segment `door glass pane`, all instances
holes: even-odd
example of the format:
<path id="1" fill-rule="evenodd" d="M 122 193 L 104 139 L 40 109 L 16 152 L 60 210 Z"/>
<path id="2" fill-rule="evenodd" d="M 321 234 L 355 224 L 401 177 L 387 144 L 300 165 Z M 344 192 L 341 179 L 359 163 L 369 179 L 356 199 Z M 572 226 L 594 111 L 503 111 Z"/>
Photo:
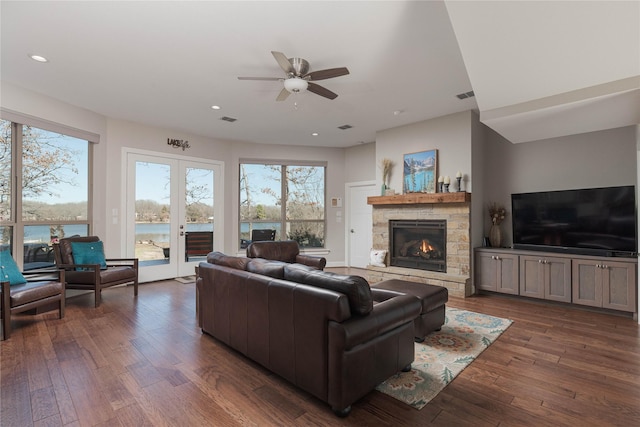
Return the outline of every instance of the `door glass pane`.
<path id="1" fill-rule="evenodd" d="M 79 139 L 28 126 L 23 126 L 22 139 L 23 148 L 22 187 L 22 220 L 27 221 L 86 221 L 88 209 L 88 158 L 89 142 Z"/>
<path id="2" fill-rule="evenodd" d="M 171 241 L 170 236 L 170 179 L 171 167 L 166 164 L 136 161 L 135 196 L 135 255 L 141 264 L 165 263 L 169 261 L 170 253 L 169 249 Z"/>
<path id="3" fill-rule="evenodd" d="M 188 167 L 185 171 L 185 220 L 187 236 L 185 242 L 185 261 L 196 261 L 205 259 L 207 254 L 213 250 L 214 212 L 214 175 L 213 170 L 209 169 L 192 168 Z"/>
<path id="4" fill-rule="evenodd" d="M 12 142 L 11 133 L 12 129 L 11 122 L 4 120 L 0 120 L 0 221 L 11 221 L 11 170 Z"/>

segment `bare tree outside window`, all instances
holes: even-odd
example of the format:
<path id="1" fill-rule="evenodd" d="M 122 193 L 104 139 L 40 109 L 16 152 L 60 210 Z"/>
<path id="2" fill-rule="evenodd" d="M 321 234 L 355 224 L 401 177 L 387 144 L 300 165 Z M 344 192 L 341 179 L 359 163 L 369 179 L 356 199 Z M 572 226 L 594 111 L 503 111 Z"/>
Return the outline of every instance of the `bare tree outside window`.
<path id="1" fill-rule="evenodd" d="M 38 268 L 53 263 L 51 243 L 67 234 L 87 235 L 89 228 L 88 208 L 89 146 L 88 141 L 30 126 L 2 120 L 0 126 L 0 221 L 4 224 L 0 228 L 2 244 L 10 242 L 17 230 L 17 236 L 21 236 L 22 242 L 14 242 L 24 246 L 23 269 Z M 15 197 L 21 197 L 20 211 L 15 211 Z M 14 176 L 18 176 L 19 188 L 14 188 L 11 181 Z M 18 165 L 22 165 L 19 170 L 12 169 Z"/>
<path id="2" fill-rule="evenodd" d="M 277 240 L 295 239 L 303 247 L 324 247 L 325 213 L 325 166 L 251 164 L 240 164 L 240 230 L 241 248 L 248 243 L 253 229 L 275 229 Z"/>

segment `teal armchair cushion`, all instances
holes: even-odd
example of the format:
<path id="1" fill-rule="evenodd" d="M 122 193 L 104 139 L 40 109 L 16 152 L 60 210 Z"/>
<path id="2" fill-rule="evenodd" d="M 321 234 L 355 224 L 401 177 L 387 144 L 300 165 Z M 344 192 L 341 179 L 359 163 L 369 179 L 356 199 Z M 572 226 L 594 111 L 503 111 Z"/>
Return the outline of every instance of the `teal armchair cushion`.
<path id="1" fill-rule="evenodd" d="M 2 250 L 0 253 L 0 280 L 9 282 L 11 286 L 16 285 L 27 283 L 26 279 L 24 277 L 20 271 L 12 256 L 8 250 Z"/>
<path id="2" fill-rule="evenodd" d="M 72 253 L 73 259 L 75 264 L 99 264 L 101 269 L 107 269 L 106 259 L 104 254 L 103 241 L 97 241 L 95 242 L 71 242 Z M 80 268 L 80 267 L 75 270 L 87 270 L 84 268 Z"/>

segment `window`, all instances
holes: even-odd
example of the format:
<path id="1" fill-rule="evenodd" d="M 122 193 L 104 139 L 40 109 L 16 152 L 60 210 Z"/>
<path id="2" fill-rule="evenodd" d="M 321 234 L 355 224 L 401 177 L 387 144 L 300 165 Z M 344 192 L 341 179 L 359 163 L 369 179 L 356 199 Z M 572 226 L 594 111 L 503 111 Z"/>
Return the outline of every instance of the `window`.
<path id="1" fill-rule="evenodd" d="M 325 164 L 272 164 L 240 162 L 240 189 L 240 247 L 244 249 L 251 240 L 253 230 L 276 230 L 275 240 L 296 240 L 302 248 L 320 248 L 325 246 Z"/>
<path id="2" fill-rule="evenodd" d="M 90 229 L 89 212 L 89 171 L 90 145 L 88 141 L 51 131 L 1 119 L 0 176 L 0 218 L 1 246 L 10 248 L 15 258 L 22 257 L 24 270 L 46 267 L 54 264 L 52 245 L 57 239 L 72 235 L 87 235 Z M 14 174 L 21 185 L 15 188 L 11 179 Z M 21 242 L 19 248 L 11 242 Z"/>

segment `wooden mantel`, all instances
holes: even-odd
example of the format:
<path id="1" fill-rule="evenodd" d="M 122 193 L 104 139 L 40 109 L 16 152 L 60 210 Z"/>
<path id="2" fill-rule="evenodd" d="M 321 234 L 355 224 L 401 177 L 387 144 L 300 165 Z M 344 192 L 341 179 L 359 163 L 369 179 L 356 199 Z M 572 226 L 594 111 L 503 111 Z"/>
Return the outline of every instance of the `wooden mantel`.
<path id="1" fill-rule="evenodd" d="M 449 193 L 412 193 L 399 195 L 385 196 L 372 196 L 367 198 L 367 203 L 371 205 L 404 205 L 427 204 L 454 203 L 467 203 L 471 201 L 471 193 L 463 192 L 451 192 Z"/>

